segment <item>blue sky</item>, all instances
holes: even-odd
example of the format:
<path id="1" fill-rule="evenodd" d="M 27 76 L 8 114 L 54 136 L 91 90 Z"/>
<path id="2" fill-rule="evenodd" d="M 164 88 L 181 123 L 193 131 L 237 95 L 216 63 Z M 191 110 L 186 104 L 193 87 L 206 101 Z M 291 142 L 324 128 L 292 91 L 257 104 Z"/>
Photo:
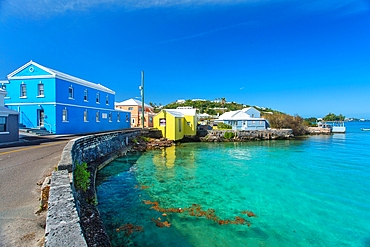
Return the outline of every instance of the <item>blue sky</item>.
<path id="1" fill-rule="evenodd" d="M 142 0 L 62 0 L 58 1 L 38 0 L 0 0 L 0 79 L 31 60 L 53 69 L 93 82 L 102 84 L 116 91 L 116 102 L 140 96 L 141 69 L 145 71 L 145 101 L 164 105 L 177 100 L 199 98 L 211 100 L 224 97 L 229 101 L 272 108 L 293 115 L 322 117 L 331 112 L 349 117 L 370 118 L 370 0 L 364 0 L 303 0 L 251 0 L 247 1 L 209 0 Z"/>

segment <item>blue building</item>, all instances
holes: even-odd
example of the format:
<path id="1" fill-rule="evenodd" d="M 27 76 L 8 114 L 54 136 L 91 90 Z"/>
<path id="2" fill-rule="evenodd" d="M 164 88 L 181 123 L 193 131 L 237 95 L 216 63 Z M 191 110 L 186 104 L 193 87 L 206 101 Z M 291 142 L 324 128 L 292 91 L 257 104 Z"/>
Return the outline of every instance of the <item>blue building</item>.
<path id="1" fill-rule="evenodd" d="M 7 76 L 8 81 L 2 81 L 1 87 L 9 93 L 5 99 L 5 104 L 8 108 L 19 112 L 19 121 L 21 125 L 30 128 L 44 128 L 51 133 L 58 134 L 72 134 L 98 132 L 130 128 L 130 112 L 126 111 L 118 110 L 114 108 L 115 96 L 115 92 L 99 84 L 92 83 L 43 66 L 32 61 L 30 61 Z"/>
<path id="2" fill-rule="evenodd" d="M 268 121 L 260 116 L 260 112 L 253 107 L 249 107 L 241 110 L 227 112 L 223 114 L 217 119 L 213 122 L 218 123 L 224 123 L 230 125 L 231 125 L 233 130 L 263 130 L 269 128 L 270 126 Z"/>

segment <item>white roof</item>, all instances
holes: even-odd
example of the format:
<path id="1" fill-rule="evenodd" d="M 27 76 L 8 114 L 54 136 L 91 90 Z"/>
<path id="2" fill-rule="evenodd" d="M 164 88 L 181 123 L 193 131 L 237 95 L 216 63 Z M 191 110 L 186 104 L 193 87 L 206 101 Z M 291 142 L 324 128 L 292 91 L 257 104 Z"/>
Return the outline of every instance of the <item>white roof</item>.
<path id="1" fill-rule="evenodd" d="M 221 115 L 218 119 L 219 120 L 264 120 L 266 119 L 260 118 L 253 118 L 248 114 L 244 111 L 245 109 L 241 110 L 227 112 Z"/>
<path id="2" fill-rule="evenodd" d="M 121 102 L 115 102 L 115 105 L 118 106 L 142 106 L 142 102 L 138 100 L 132 98 Z M 149 105 L 144 103 L 144 106 L 150 108 L 154 108 Z"/>
<path id="3" fill-rule="evenodd" d="M 43 78 L 57 78 L 61 79 L 78 84 L 92 88 L 112 94 L 116 93 L 112 90 L 99 84 L 94 83 L 75 77 L 58 71 L 53 69 L 48 68 L 37 63 L 31 60 L 31 61 L 27 63 L 13 72 L 11 73 L 7 76 L 8 80 L 13 78 L 16 79 L 26 79 L 34 77 L 32 76 L 14 76 L 18 73 L 30 65 L 33 65 L 40 68 L 45 71 L 51 74 L 51 75 L 38 76 L 38 77 Z"/>
<path id="4" fill-rule="evenodd" d="M 165 111 L 175 116 L 176 117 L 182 117 L 186 115 L 189 116 L 195 116 L 196 114 L 196 109 L 162 109 Z"/>
<path id="5" fill-rule="evenodd" d="M 166 112 L 171 114 L 172 115 L 176 117 L 184 117 L 184 114 L 180 112 L 172 110 L 173 109 L 168 109 L 170 110 L 165 110 Z"/>

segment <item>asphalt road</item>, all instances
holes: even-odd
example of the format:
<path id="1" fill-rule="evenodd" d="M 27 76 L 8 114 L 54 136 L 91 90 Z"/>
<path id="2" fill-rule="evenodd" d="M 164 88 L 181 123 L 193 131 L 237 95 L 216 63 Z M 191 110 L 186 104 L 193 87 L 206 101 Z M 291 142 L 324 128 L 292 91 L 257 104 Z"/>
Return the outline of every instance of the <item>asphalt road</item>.
<path id="1" fill-rule="evenodd" d="M 49 137 L 28 137 L 19 142 L 9 146 L 0 145 L 0 247 L 17 246 L 42 246 L 43 242 L 46 212 L 39 214 L 35 214 L 39 209 L 40 203 L 39 201 L 41 185 L 45 177 L 51 173 L 57 165 L 60 159 L 63 148 L 69 141 L 77 136 L 60 137 L 54 136 Z"/>

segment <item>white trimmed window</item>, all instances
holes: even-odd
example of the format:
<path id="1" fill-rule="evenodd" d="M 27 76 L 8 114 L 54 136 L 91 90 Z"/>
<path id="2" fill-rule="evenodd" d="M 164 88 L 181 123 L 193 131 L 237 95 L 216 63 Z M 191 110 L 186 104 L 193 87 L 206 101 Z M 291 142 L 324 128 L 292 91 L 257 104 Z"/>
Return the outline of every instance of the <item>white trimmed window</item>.
<path id="1" fill-rule="evenodd" d="M 96 122 L 100 122 L 100 113 L 98 110 L 96 113 Z"/>
<path id="2" fill-rule="evenodd" d="M 100 94 L 99 91 L 96 95 L 96 103 L 100 104 Z"/>
<path id="3" fill-rule="evenodd" d="M 88 91 L 86 88 L 84 91 L 84 101 L 88 101 Z"/>
<path id="4" fill-rule="evenodd" d="M 68 122 L 68 111 L 65 107 L 65 109 L 63 109 L 62 114 L 62 121 L 64 122 Z"/>
<path id="5" fill-rule="evenodd" d="M 117 122 L 120 122 L 120 113 L 117 113 Z"/>
<path id="6" fill-rule="evenodd" d="M 106 105 L 109 105 L 109 97 L 110 96 L 106 95 Z"/>
<path id="7" fill-rule="evenodd" d="M 72 86 L 72 84 L 69 88 L 68 95 L 69 99 L 74 99 L 74 90 Z"/>
<path id="8" fill-rule="evenodd" d="M 88 112 L 86 109 L 84 112 L 84 122 L 88 122 Z"/>
<path id="9" fill-rule="evenodd" d="M 27 97 L 27 90 L 26 83 L 25 85 L 22 81 L 22 84 L 20 86 L 20 97 Z"/>
<path id="10" fill-rule="evenodd" d="M 38 85 L 38 96 L 44 96 L 44 85 L 41 81 Z"/>
<path id="11" fill-rule="evenodd" d="M 112 122 L 112 113 L 110 112 L 108 116 L 109 122 Z"/>
<path id="12" fill-rule="evenodd" d="M 0 116 L 0 132 L 5 132 L 7 131 L 7 127 L 6 125 L 7 121 L 7 117 L 3 116 Z"/>

